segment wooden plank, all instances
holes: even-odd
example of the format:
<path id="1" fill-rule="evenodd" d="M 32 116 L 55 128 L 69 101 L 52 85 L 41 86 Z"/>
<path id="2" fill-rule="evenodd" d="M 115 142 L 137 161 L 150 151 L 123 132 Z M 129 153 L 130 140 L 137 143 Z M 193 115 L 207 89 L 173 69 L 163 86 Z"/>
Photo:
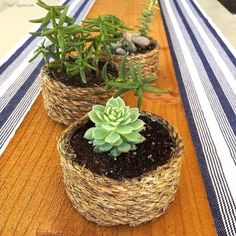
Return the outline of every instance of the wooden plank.
<path id="1" fill-rule="evenodd" d="M 161 46 L 160 55 L 160 78 L 156 85 L 162 88 L 168 89 L 172 93 L 167 95 L 160 95 L 144 94 L 143 109 L 162 116 L 174 124 L 179 131 L 185 143 L 185 154 L 179 188 L 174 203 L 164 216 L 155 221 L 144 224 L 134 228 L 126 226 L 112 227 L 101 227 L 89 222 L 78 214 L 73 208 L 65 193 L 59 159 L 56 149 L 57 138 L 65 127 L 50 120 L 44 112 L 41 94 L 38 98 L 6 150 L 0 160 L 0 234 L 5 235 L 75 235 L 80 236 L 85 235 L 140 236 L 192 235 L 204 235 L 211 236 L 216 234 L 196 156 L 183 108 L 166 38 L 161 17 L 159 12 L 152 25 L 152 34 L 159 42 Z M 97 16 L 101 14 L 108 13 L 116 15 L 132 26 L 137 25 L 137 16 L 140 11 L 143 0 L 127 1 L 112 0 L 108 1 L 97 0 L 88 16 Z M 136 105 L 130 92 L 125 98 L 130 105 Z"/>

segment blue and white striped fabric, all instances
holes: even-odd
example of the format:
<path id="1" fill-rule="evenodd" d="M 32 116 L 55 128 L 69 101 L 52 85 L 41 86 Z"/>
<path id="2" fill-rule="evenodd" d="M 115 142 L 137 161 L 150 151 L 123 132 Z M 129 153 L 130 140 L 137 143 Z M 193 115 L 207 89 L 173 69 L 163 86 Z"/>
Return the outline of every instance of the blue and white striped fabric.
<path id="1" fill-rule="evenodd" d="M 200 7 L 196 0 L 160 0 L 161 8 L 175 69 L 192 135 L 198 156 L 200 166 L 204 180 L 211 210 L 215 221 L 215 225 L 219 235 L 225 235 L 236 236 L 236 136 L 235 138 L 236 129 L 236 53 Z"/>
<path id="2" fill-rule="evenodd" d="M 0 155 L 1 155 L 16 131 L 38 95 L 40 91 L 39 82 L 37 78 L 40 70 L 44 63 L 42 58 L 39 57 L 29 64 L 28 60 L 32 58 L 32 54 L 36 47 L 41 42 L 41 38 L 36 38 L 32 36 L 28 36 L 24 40 L 17 45 L 11 52 L 0 61 L 0 133 Z M 69 5 L 69 14 L 76 18 L 76 23 L 80 23 L 94 3 L 94 0 L 66 0 L 61 3 Z M 40 30 L 36 28 L 35 30 Z"/>

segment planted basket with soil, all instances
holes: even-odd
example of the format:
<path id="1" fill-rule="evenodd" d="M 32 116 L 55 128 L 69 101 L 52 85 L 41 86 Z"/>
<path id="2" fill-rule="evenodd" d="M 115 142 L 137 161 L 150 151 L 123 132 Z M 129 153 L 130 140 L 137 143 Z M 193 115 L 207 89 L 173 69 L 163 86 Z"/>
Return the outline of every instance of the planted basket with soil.
<path id="1" fill-rule="evenodd" d="M 112 90 L 111 92 L 106 91 L 102 85 L 104 81 L 103 81 L 101 73 L 96 74 L 93 70 L 88 70 L 89 74 L 86 75 L 87 83 L 84 83 L 76 77 L 69 77 L 64 73 L 57 73 L 52 70 L 48 70 L 48 69 L 45 65 L 41 70 L 39 77 L 42 90 L 42 94 L 44 102 L 44 106 L 47 113 L 52 119 L 60 123 L 67 125 L 74 123 L 78 119 L 86 115 L 93 105 L 99 103 L 104 105 L 112 94 Z M 115 68 L 110 65 L 108 65 L 110 73 L 116 76 L 117 72 Z"/>
<path id="2" fill-rule="evenodd" d="M 106 49 L 108 41 L 109 41 L 105 35 L 108 33 L 108 28 L 112 28 L 122 32 L 122 28 L 127 29 L 121 22 L 115 20 L 114 25 L 108 27 L 99 17 L 95 21 L 103 23 L 100 28 L 101 32 L 96 37 L 92 36 L 94 32 L 90 29 L 90 22 L 85 25 L 75 25 L 75 19 L 67 15 L 68 11 L 68 6 L 50 6 L 39 0 L 36 3 L 48 12 L 45 17 L 31 21 L 31 22 L 40 24 L 41 31 L 30 33 L 35 36 L 45 38 L 37 49 L 34 56 L 31 60 L 35 59 L 37 56 L 42 55 L 46 64 L 42 69 L 40 75 L 40 79 L 44 101 L 44 105 L 47 113 L 53 120 L 68 125 L 74 122 L 85 115 L 90 110 L 93 105 L 99 103 L 104 105 L 112 93 L 106 91 L 103 86 L 104 82 L 102 78 L 102 68 L 104 64 L 104 58 L 107 58 Z M 115 67 L 110 63 L 107 67 L 107 72 L 115 76 L 117 73 Z M 111 15 L 104 18 L 110 21 L 117 19 Z M 101 40 L 105 38 L 108 40 Z"/>
<path id="3" fill-rule="evenodd" d="M 137 67 L 139 60 L 143 65 L 142 69 L 143 74 L 147 76 L 153 75 L 157 75 L 158 71 L 159 63 L 159 51 L 160 47 L 157 41 L 150 37 L 148 34 L 150 32 L 149 25 L 151 22 L 154 15 L 153 8 L 157 8 L 158 0 L 150 0 L 150 4 L 146 4 L 145 3 L 146 7 L 142 13 L 139 20 L 139 24 L 137 28 L 138 32 L 124 32 L 123 37 L 116 42 L 111 44 L 111 49 L 113 56 L 113 60 L 119 69 L 123 56 L 127 54 L 127 68 L 131 57 Z"/>
<path id="4" fill-rule="evenodd" d="M 127 67 L 130 60 L 131 59 L 133 60 L 136 66 L 137 66 L 139 61 L 141 61 L 143 66 L 143 68 L 142 73 L 147 76 L 156 75 L 158 74 L 159 66 L 159 53 L 160 47 L 159 45 L 154 39 L 150 38 L 145 38 L 137 33 L 133 35 L 129 33 L 124 33 L 124 45 L 123 47 L 121 43 L 112 44 L 113 61 L 117 67 L 118 68 L 119 68 L 121 63 L 123 55 L 127 55 Z M 136 38 L 140 41 L 136 41 L 137 43 L 131 42 Z M 132 43 L 135 47 L 135 49 L 133 49 L 134 47 L 128 45 L 132 45 Z"/>
<path id="5" fill-rule="evenodd" d="M 105 225 L 109 226 L 113 225 L 126 224 L 133 226 L 155 219 L 164 213 L 169 207 L 175 196 L 178 185 L 181 166 L 183 146 L 181 139 L 173 127 L 167 121 L 162 118 L 150 113 L 139 113 L 139 109 L 126 107 L 122 98 L 119 97 L 108 100 L 106 107 L 99 105 L 94 106 L 87 116 L 69 127 L 61 135 L 58 142 L 58 147 L 67 194 L 75 207 L 83 217 L 100 225 Z"/>

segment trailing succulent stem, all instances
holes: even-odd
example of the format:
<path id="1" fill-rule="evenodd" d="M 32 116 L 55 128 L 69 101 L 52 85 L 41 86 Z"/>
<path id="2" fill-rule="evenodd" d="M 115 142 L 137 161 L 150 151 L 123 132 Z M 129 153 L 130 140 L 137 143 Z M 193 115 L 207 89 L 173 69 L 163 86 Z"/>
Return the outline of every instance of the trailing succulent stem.
<path id="1" fill-rule="evenodd" d="M 159 0 L 150 0 L 149 4 L 145 4 L 146 8 L 144 10 L 141 14 L 141 17 L 139 19 L 139 25 L 137 27 L 142 36 L 147 36 L 150 31 L 150 30 L 149 26 L 152 20 L 154 15 L 153 8 L 160 9 L 157 7 L 158 1 Z"/>
<path id="2" fill-rule="evenodd" d="M 116 157 L 120 155 L 121 153 L 125 153 L 136 148 L 136 144 L 142 143 L 145 139 L 139 132 L 144 129 L 144 124 L 145 124 L 142 120 L 138 119 L 140 114 L 138 108 L 129 108 L 120 97 L 109 99 L 105 107 L 101 105 L 97 105 L 93 106 L 92 110 L 87 114 L 92 122 L 95 123 L 95 127 L 88 129 L 84 135 L 85 138 L 89 140 L 93 144 L 95 151 L 103 152 L 107 152 L 109 151 L 112 156 Z"/>
<path id="3" fill-rule="evenodd" d="M 134 63 L 132 57 L 130 60 L 129 64 L 129 68 L 128 70 L 126 65 L 127 57 L 127 56 L 124 56 L 121 63 L 119 71 L 119 75 L 118 77 L 114 77 L 108 74 L 106 70 L 107 70 L 107 64 L 103 67 L 103 71 L 102 72 L 104 81 L 105 79 L 106 89 L 111 91 L 112 87 L 116 89 L 116 91 L 113 96 L 113 97 L 117 97 L 130 90 L 133 90 L 138 99 L 137 100 L 137 106 L 139 109 L 141 108 L 143 92 L 148 91 L 146 92 L 159 93 L 168 93 L 166 92 L 168 91 L 157 88 L 153 85 L 152 84 L 157 78 L 152 76 L 150 77 L 144 77 L 142 74 L 142 68 L 141 61 L 139 61 L 138 68 L 135 68 Z"/>

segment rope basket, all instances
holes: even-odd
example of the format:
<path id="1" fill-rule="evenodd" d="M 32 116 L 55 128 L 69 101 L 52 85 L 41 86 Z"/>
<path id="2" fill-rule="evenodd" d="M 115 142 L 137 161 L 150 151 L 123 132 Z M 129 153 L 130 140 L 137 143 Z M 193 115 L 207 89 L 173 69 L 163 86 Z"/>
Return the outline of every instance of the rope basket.
<path id="1" fill-rule="evenodd" d="M 137 68 L 139 60 L 141 61 L 142 67 L 142 71 L 143 75 L 148 76 L 154 75 L 157 76 L 159 68 L 159 50 L 160 48 L 158 43 L 154 49 L 143 54 L 131 55 L 129 55 L 127 56 L 126 67 L 129 68 L 130 59 L 132 58 L 134 62 L 134 66 Z M 123 56 L 124 55 L 119 55 L 113 54 L 113 61 L 117 68 L 119 69 Z"/>
<path id="2" fill-rule="evenodd" d="M 180 137 L 172 126 L 165 120 L 160 117 L 155 116 L 149 113 L 142 113 L 148 116 L 154 121 L 158 122 L 167 128 L 176 146 L 171 155 L 171 157 L 165 165 L 158 166 L 157 169 L 146 173 L 139 177 L 131 179 L 127 179 L 120 181 L 95 174 L 83 166 L 79 166 L 77 162 L 73 161 L 76 156 L 70 144 L 70 140 L 74 132 L 85 125 L 88 120 L 87 116 L 68 127 L 61 135 L 58 142 L 58 150 L 60 154 L 60 159 L 63 171 L 63 176 L 67 194 L 73 205 L 78 211 L 82 215 L 89 220 L 98 224 L 107 226 L 128 224 L 132 227 L 148 221 L 155 219 L 163 214 L 169 207 L 175 196 L 178 185 L 182 159 L 183 145 Z"/>
<path id="3" fill-rule="evenodd" d="M 47 113 L 50 118 L 57 122 L 64 124 L 68 126 L 87 114 L 91 109 L 93 105 L 98 104 L 105 104 L 108 99 L 112 96 L 112 93 L 107 92 L 101 87 L 88 87 L 84 88 L 78 87 L 67 86 L 60 82 L 50 78 L 47 67 L 45 65 L 41 70 L 41 71 L 39 76 L 42 90 L 42 94 L 44 102 L 44 106 Z"/>

